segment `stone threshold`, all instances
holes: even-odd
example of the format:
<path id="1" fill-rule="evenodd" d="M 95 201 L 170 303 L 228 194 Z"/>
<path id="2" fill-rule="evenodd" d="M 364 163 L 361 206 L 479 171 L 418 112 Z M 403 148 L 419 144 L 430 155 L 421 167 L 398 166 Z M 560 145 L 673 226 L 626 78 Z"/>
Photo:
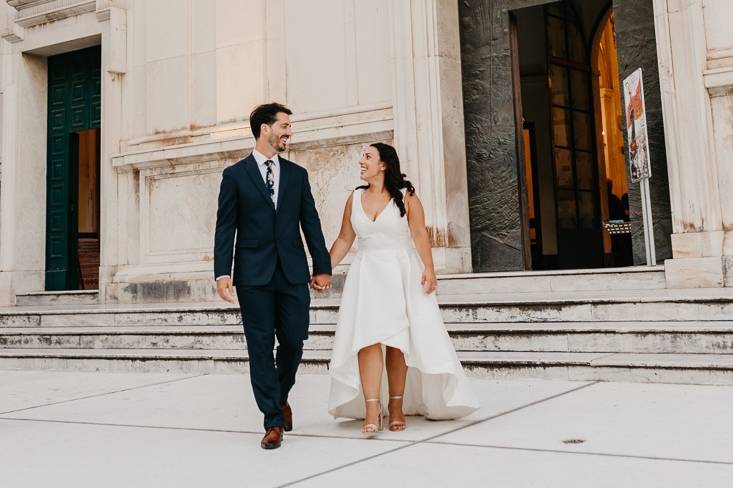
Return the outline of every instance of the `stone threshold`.
<path id="1" fill-rule="evenodd" d="M 459 279 L 493 278 L 512 277 L 524 277 L 529 278 L 545 276 L 562 276 L 610 274 L 658 273 L 664 273 L 664 265 L 657 265 L 655 266 L 632 266 L 626 267 L 604 268 L 573 269 L 565 270 L 555 270 L 533 271 L 529 270 L 497 272 L 461 273 L 451 274 L 439 274 L 437 278 L 446 280 Z"/>
<path id="2" fill-rule="evenodd" d="M 96 295 L 100 294 L 98 289 L 94 289 L 92 290 L 73 290 L 51 291 L 40 291 L 20 293 L 16 295 L 19 297 L 28 297 L 57 296 Z"/>

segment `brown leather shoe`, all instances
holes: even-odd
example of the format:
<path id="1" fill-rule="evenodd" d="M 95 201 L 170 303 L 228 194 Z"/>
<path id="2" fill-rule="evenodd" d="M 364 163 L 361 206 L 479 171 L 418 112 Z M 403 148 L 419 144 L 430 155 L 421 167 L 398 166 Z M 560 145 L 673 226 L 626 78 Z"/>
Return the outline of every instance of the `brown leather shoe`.
<path id="1" fill-rule="evenodd" d="M 284 419 L 284 431 L 288 432 L 292 431 L 293 427 L 292 416 L 292 410 L 289 404 L 287 402 L 279 406 L 281 407 Z"/>
<path id="2" fill-rule="evenodd" d="M 267 429 L 265 435 L 261 441 L 261 447 L 264 449 L 275 449 L 280 447 L 282 443 L 283 437 L 283 431 L 281 427 L 272 427 Z"/>

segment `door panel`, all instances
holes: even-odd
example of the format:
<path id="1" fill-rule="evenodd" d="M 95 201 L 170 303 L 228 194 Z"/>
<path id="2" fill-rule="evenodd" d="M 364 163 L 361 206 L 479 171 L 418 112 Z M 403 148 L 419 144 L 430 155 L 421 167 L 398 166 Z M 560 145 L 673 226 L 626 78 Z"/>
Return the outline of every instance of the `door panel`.
<path id="1" fill-rule="evenodd" d="M 100 73 L 100 47 L 86 49 L 50 57 L 48 61 L 48 97 L 47 202 L 46 265 L 46 290 L 65 290 L 78 288 L 79 268 L 77 245 L 77 162 L 78 131 L 100 127 L 101 78 Z"/>

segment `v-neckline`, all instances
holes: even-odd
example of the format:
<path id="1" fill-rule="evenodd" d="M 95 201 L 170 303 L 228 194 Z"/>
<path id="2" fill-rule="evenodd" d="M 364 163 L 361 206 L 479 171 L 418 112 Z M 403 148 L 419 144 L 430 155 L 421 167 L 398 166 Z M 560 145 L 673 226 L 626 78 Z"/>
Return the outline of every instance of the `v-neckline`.
<path id="1" fill-rule="evenodd" d="M 366 212 L 363 205 L 363 196 L 366 190 L 362 190 L 361 194 L 359 196 L 360 203 L 360 207 L 364 216 L 372 223 L 376 223 L 387 208 L 393 200 L 392 196 L 373 220 Z"/>

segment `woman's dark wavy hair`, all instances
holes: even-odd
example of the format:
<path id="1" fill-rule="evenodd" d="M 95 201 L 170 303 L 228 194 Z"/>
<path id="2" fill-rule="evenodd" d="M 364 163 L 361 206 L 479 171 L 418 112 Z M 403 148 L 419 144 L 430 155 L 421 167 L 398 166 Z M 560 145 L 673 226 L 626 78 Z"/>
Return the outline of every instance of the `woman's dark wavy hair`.
<path id="1" fill-rule="evenodd" d="M 405 187 L 411 196 L 416 192 L 413 185 L 410 181 L 405 179 L 406 175 L 401 172 L 399 158 L 394 147 L 387 144 L 378 142 L 369 145 L 378 151 L 380 159 L 385 165 L 384 180 L 385 187 L 399 209 L 401 218 L 405 216 L 406 212 L 401 190 Z M 370 185 L 363 185 L 356 188 L 359 189 L 367 189 Z"/>

